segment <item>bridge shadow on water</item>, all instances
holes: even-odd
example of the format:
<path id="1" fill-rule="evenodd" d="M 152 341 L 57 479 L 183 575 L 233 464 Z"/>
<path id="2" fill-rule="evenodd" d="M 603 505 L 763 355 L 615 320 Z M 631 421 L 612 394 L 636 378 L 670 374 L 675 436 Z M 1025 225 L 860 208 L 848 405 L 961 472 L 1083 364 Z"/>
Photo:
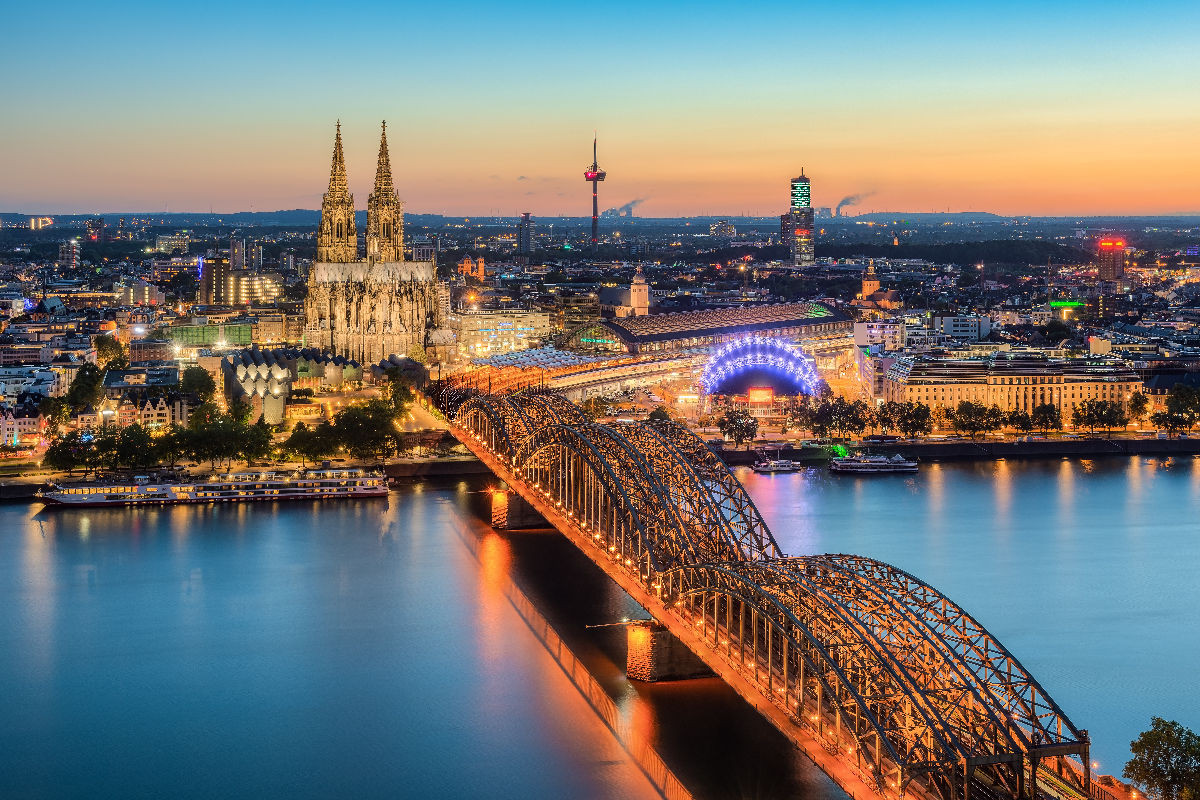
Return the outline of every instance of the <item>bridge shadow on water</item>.
<path id="1" fill-rule="evenodd" d="M 648 619 L 649 614 L 567 539 L 553 529 L 495 532 L 483 521 L 476 528 L 476 536 L 502 536 L 509 548 L 511 577 L 611 697 L 637 736 L 649 742 L 679 779 L 698 797 L 741 799 L 792 797 L 819 800 L 843 800 L 847 795 L 719 677 L 652 683 L 633 682 L 625 676 L 626 628 L 618 623 L 625 619 Z M 490 518 L 490 493 L 472 493 L 471 511 L 482 521 Z"/>

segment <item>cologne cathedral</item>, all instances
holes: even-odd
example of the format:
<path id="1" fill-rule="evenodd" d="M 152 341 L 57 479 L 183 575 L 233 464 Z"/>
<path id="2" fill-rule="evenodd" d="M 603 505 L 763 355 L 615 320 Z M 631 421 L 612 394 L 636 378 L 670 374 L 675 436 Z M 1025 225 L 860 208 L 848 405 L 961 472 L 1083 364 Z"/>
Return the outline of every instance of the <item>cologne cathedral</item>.
<path id="1" fill-rule="evenodd" d="M 423 358 L 426 332 L 439 323 L 435 265 L 429 261 L 405 261 L 403 242 L 403 207 L 393 185 L 384 123 L 373 193 L 368 197 L 364 256 L 360 251 L 353 196 L 349 191 L 339 123 L 337 129 L 328 189 L 323 197 L 316 256 L 308 281 L 306 306 L 306 346 L 330 351 L 363 364 L 377 363 L 393 355 Z"/>

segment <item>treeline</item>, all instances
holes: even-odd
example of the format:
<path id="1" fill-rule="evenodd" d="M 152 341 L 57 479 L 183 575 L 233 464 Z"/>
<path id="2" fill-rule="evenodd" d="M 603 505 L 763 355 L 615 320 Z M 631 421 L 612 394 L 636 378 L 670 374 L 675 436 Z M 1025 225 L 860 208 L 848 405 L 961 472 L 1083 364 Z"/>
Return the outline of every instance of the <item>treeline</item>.
<path id="1" fill-rule="evenodd" d="M 397 420 L 406 415 L 415 397 L 409 384 L 395 372 L 385 386 L 384 397 L 340 409 L 331 422 L 323 422 L 312 429 L 299 422 L 287 439 L 276 445 L 275 429 L 262 420 L 250 424 L 251 406 L 236 399 L 226 412 L 207 402 L 191 412 L 187 426 L 174 425 L 154 433 L 138 423 L 121 428 L 108 424 L 94 430 L 72 431 L 52 441 L 44 457 L 43 465 L 55 470 L 92 472 L 141 469 L 162 465 L 173 467 L 183 460 L 208 461 L 214 469 L 219 462 L 228 466 L 235 460 L 251 461 L 296 455 L 306 463 L 344 452 L 356 459 L 385 458 L 403 449 L 410 439 L 397 428 Z"/>
<path id="2" fill-rule="evenodd" d="M 233 413 L 221 412 L 211 404 L 204 404 L 191 413 L 188 426 L 173 425 L 155 433 L 137 423 L 121 428 L 108 424 L 93 430 L 71 431 L 51 442 L 43 459 L 43 465 L 55 470 L 92 472 L 145 469 L 152 466 L 167 465 L 173 467 L 183 460 L 209 461 L 214 468 L 219 461 L 228 464 L 236 459 L 250 461 L 265 458 L 273 453 L 273 428 L 261 421 L 251 424 L 245 422 L 246 414 L 237 408 Z"/>
<path id="3" fill-rule="evenodd" d="M 931 406 L 925 403 L 888 401 L 878 405 L 861 400 L 849 401 L 842 397 L 825 396 L 799 402 L 786 412 L 781 433 L 796 429 L 810 431 L 819 437 L 845 438 L 860 435 L 869 430 L 885 434 L 899 434 L 909 438 L 926 435 L 935 430 L 952 430 L 970 437 L 1001 430 L 1014 430 L 1022 433 L 1060 431 L 1065 426 L 1060 407 L 1049 403 L 1038 405 L 1029 410 L 1019 409 L 1006 411 L 997 406 L 965 401 L 951 407 Z M 1086 400 L 1074 407 L 1069 422 L 1077 429 L 1109 431 L 1123 427 L 1145 414 L 1149 398 L 1136 392 L 1127 404 L 1116 401 Z M 756 438 L 759 422 L 743 409 L 726 408 L 714 419 L 701 421 L 702 426 L 715 423 L 725 436 L 739 444 Z M 1193 393 L 1186 409 L 1152 414 L 1151 421 L 1164 428 L 1164 414 L 1171 414 L 1171 421 L 1181 429 L 1200 420 L 1200 393 Z"/>

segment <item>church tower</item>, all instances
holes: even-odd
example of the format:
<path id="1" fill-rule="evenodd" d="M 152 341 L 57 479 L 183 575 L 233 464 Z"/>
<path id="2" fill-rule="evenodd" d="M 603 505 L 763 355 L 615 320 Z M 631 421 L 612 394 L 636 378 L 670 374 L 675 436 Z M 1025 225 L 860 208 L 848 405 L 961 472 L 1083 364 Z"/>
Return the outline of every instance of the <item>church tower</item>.
<path id="1" fill-rule="evenodd" d="M 339 120 L 337 127 L 331 172 L 328 189 L 323 196 L 320 225 L 317 238 L 317 262 L 328 263 L 345 263 L 358 260 L 357 237 L 353 197 L 349 191 L 343 152 Z"/>
<path id="2" fill-rule="evenodd" d="M 377 263 L 403 262 L 403 207 L 393 184 L 386 135 L 386 121 L 382 126 L 381 140 L 374 188 L 368 200 L 368 216 L 366 242 L 368 259 Z"/>
<path id="3" fill-rule="evenodd" d="M 861 298 L 865 300 L 880 289 L 880 282 L 875 269 L 874 259 L 870 259 L 868 267 L 863 276 L 862 281 Z"/>

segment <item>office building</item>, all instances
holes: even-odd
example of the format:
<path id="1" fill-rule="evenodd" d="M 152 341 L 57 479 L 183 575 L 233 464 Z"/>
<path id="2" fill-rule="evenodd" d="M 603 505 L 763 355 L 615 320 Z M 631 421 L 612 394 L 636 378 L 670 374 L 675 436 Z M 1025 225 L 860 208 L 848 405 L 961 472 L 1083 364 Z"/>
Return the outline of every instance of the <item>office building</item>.
<path id="1" fill-rule="evenodd" d="M 60 245 L 59 250 L 58 265 L 62 270 L 73 271 L 78 269 L 80 265 L 80 255 L 81 249 L 77 239 L 72 239 Z"/>
<path id="2" fill-rule="evenodd" d="M 549 312 L 544 311 L 522 310 L 482 310 L 452 313 L 449 318 L 449 327 L 455 333 L 459 357 L 468 359 L 491 356 L 536 347 L 551 335 L 552 331 Z"/>
<path id="3" fill-rule="evenodd" d="M 229 303 L 229 279 L 231 271 L 230 259 L 222 257 L 207 257 L 200 260 L 199 269 L 199 286 L 198 301 L 204 305 L 215 305 Z"/>
<path id="4" fill-rule="evenodd" d="M 811 191 L 810 182 L 802 170 L 801 175 L 791 181 L 790 187 L 789 230 L 788 238 L 790 242 L 793 265 L 802 268 L 812 267 L 815 262 L 814 229 L 814 211 L 811 205 Z"/>
<path id="5" fill-rule="evenodd" d="M 232 236 L 230 243 L 229 259 L 232 270 L 238 270 L 246 268 L 247 264 L 247 247 L 245 239 L 240 239 Z"/>
<path id="6" fill-rule="evenodd" d="M 530 212 L 524 212 L 518 224 L 517 239 L 517 252 L 520 254 L 530 254 L 533 250 L 532 228 L 533 224 Z"/>
<path id="7" fill-rule="evenodd" d="M 156 251 L 161 254 L 183 253 L 187 254 L 191 241 L 189 232 L 185 230 L 170 234 L 158 235 L 156 238 Z"/>
<path id="8" fill-rule="evenodd" d="M 884 389 L 884 399 L 900 402 L 921 402 L 932 407 L 954 408 L 963 401 L 999 406 L 1005 412 L 1019 409 L 1029 412 L 1038 405 L 1051 404 L 1059 407 L 1065 420 L 1078 404 L 1086 400 L 1100 400 L 1124 404 L 1134 392 L 1142 391 L 1142 382 L 1137 373 L 1120 361 L 1112 359 L 1051 359 L 1039 353 L 1015 351 L 996 352 L 987 358 L 953 359 L 910 357 L 898 359 L 889 370 Z"/>
<path id="9" fill-rule="evenodd" d="M 1097 263 L 1098 267 L 1098 280 L 1113 282 L 1120 280 L 1125 275 L 1125 266 L 1124 261 L 1126 244 L 1124 240 L 1113 238 L 1101 239 L 1098 245 Z"/>

